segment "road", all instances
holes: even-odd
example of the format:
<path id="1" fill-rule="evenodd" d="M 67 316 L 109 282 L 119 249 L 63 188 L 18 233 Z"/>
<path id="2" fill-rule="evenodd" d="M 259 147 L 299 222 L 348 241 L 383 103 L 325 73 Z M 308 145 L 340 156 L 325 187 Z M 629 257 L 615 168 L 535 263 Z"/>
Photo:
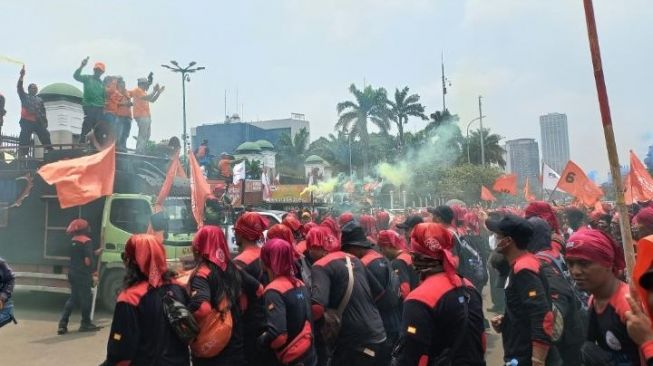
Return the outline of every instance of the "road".
<path id="1" fill-rule="evenodd" d="M 69 326 L 69 333 L 62 336 L 56 334 L 60 312 L 67 298 L 66 295 L 17 291 L 14 295 L 15 312 L 19 325 L 10 324 L 0 329 L 0 337 L 3 351 L 1 357 L 3 365 L 10 365 L 51 366 L 56 365 L 79 366 L 99 365 L 104 359 L 106 352 L 106 343 L 111 323 L 111 314 L 104 311 L 96 313 L 95 324 L 105 327 L 98 332 L 86 333 L 77 332 L 80 319 L 79 312 L 73 312 Z M 487 334 L 487 343 L 488 351 L 486 359 L 488 366 L 494 366 L 501 365 L 502 348 L 500 336 L 490 330 Z M 490 307 L 490 302 L 485 302 L 483 307 Z M 489 299 L 489 295 L 485 294 L 484 299 Z M 487 314 L 488 318 L 494 314 Z"/>

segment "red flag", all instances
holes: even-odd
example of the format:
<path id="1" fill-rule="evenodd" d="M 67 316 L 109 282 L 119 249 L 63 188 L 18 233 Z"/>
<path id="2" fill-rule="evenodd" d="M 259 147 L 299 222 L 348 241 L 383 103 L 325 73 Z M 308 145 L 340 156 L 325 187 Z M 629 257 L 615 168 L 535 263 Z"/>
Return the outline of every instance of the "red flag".
<path id="1" fill-rule="evenodd" d="M 509 174 L 507 175 L 503 175 L 496 179 L 492 188 L 495 192 L 499 192 L 512 195 L 517 195 L 517 176 L 514 174 Z"/>
<path id="2" fill-rule="evenodd" d="M 187 155 L 189 162 L 190 172 L 191 204 L 193 215 L 199 227 L 203 226 L 204 210 L 205 203 L 207 199 L 212 197 L 211 190 L 209 185 L 201 170 L 199 165 L 193 153 L 189 150 Z"/>
<path id="3" fill-rule="evenodd" d="M 155 205 L 155 212 L 161 211 L 163 203 L 168 196 L 174 182 L 174 177 L 186 177 L 179 159 L 179 151 L 172 158 L 163 184 L 156 200 Z"/>
<path id="4" fill-rule="evenodd" d="M 100 197 L 112 195 L 115 175 L 115 143 L 111 146 L 95 154 L 78 158 L 59 161 L 45 165 L 37 171 L 48 184 L 55 184 L 59 201 L 61 208 L 66 208 L 83 205 Z"/>
<path id="5" fill-rule="evenodd" d="M 626 192 L 630 190 L 631 200 L 640 201 L 638 202 L 647 201 L 653 199 L 653 180 L 643 164 L 631 149 L 630 154 L 630 171 L 628 175 L 628 185 L 625 185 Z"/>
<path id="6" fill-rule="evenodd" d="M 558 187 L 576 198 L 576 200 L 588 207 L 593 207 L 596 202 L 603 196 L 603 191 L 593 182 L 589 179 L 580 167 L 570 160 L 564 170 L 558 183 Z"/>
<path id="7" fill-rule="evenodd" d="M 535 201 L 536 200 L 536 196 L 530 192 L 530 189 L 529 180 L 527 176 L 525 183 L 524 190 L 524 197 L 527 202 Z"/>
<path id="8" fill-rule="evenodd" d="M 489 189 L 482 185 L 481 188 L 481 200 L 486 201 L 491 201 L 493 202 L 497 200 L 495 196 L 493 195 Z"/>

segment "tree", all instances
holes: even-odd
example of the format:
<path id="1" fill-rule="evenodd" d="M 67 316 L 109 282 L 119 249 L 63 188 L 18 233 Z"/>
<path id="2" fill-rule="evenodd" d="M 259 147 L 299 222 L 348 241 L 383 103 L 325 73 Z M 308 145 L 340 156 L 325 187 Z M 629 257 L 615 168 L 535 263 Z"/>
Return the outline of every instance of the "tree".
<path id="1" fill-rule="evenodd" d="M 499 135 L 490 132 L 490 128 L 484 128 L 483 132 L 485 152 L 485 161 L 489 164 L 495 164 L 503 169 L 506 165 L 506 162 L 504 158 L 505 150 L 500 144 L 503 137 Z M 468 162 L 467 148 L 469 148 L 469 161 L 471 164 L 480 165 L 482 161 L 481 157 L 480 140 L 480 134 L 479 130 L 473 130 L 468 137 L 465 137 L 463 144 L 463 152 L 460 157 L 459 163 L 464 163 Z"/>
<path id="2" fill-rule="evenodd" d="M 261 162 L 257 160 L 254 160 L 250 161 L 246 159 L 245 161 L 246 173 L 247 179 L 251 179 L 256 180 L 261 178 L 262 170 Z"/>
<path id="3" fill-rule="evenodd" d="M 409 88 L 406 85 L 402 90 L 396 89 L 394 95 L 394 100 L 389 100 L 388 103 L 390 107 L 390 117 L 395 123 L 397 127 L 399 136 L 399 145 L 401 150 L 404 145 L 404 124 L 407 124 L 409 116 L 419 117 L 424 120 L 428 119 L 424 113 L 425 107 L 419 102 L 420 96 L 417 94 L 408 95 Z"/>
<path id="4" fill-rule="evenodd" d="M 283 133 L 280 137 L 276 147 L 278 154 L 280 170 L 282 174 L 296 178 L 302 178 L 304 175 L 304 161 L 307 156 L 307 151 L 309 143 L 309 133 L 304 127 L 298 131 L 292 139 L 289 133 Z"/>
<path id="5" fill-rule="evenodd" d="M 387 108 L 387 93 L 385 89 L 381 88 L 375 89 L 370 86 L 365 87 L 363 90 L 359 90 L 353 83 L 348 90 L 354 95 L 354 101 L 345 101 L 337 104 L 337 111 L 339 115 L 339 119 L 334 128 L 351 134 L 351 138 L 359 137 L 363 147 L 363 175 L 367 175 L 369 163 L 369 141 L 368 122 L 371 122 L 383 132 L 387 132 L 389 128 L 389 112 Z"/>

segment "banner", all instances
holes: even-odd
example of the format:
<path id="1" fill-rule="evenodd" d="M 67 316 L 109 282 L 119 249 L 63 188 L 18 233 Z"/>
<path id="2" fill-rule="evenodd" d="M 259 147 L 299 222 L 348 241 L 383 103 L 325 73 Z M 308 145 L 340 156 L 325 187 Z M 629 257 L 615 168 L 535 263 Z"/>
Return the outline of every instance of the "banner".
<path id="1" fill-rule="evenodd" d="M 653 180 L 642 162 L 641 162 L 631 149 L 630 154 L 630 171 L 624 186 L 625 191 L 629 193 L 628 195 L 631 201 L 642 202 L 653 199 Z"/>
<path id="2" fill-rule="evenodd" d="M 46 183 L 55 185 L 58 198 L 61 208 L 66 208 L 83 205 L 103 196 L 112 195 L 115 173 L 115 143 L 111 146 L 97 153 L 87 156 L 54 162 L 43 166 L 36 172 L 42 176 Z"/>
<path id="3" fill-rule="evenodd" d="M 530 189 L 529 178 L 527 177 L 525 182 L 524 191 L 524 199 L 528 202 L 534 201 L 536 200 L 536 196 L 535 195 L 531 193 Z"/>
<path id="4" fill-rule="evenodd" d="M 168 196 L 171 189 L 173 185 L 175 177 L 181 177 L 185 178 L 186 175 L 179 159 L 179 152 L 177 152 L 171 160 L 164 182 L 158 195 L 155 203 L 154 208 L 155 212 L 160 212 L 162 208 L 163 204 L 165 200 Z"/>
<path id="5" fill-rule="evenodd" d="M 514 174 L 509 174 L 507 175 L 503 175 L 496 179 L 492 188 L 495 192 L 499 192 L 512 195 L 517 195 L 517 176 Z"/>
<path id="6" fill-rule="evenodd" d="M 603 196 L 603 192 L 595 183 L 591 181 L 579 166 L 572 161 L 569 161 L 564 170 L 558 183 L 558 188 L 577 198 L 575 199 L 588 207 L 593 207 L 598 200 Z"/>
<path id="7" fill-rule="evenodd" d="M 246 177 L 246 170 L 245 161 L 242 161 L 241 163 L 234 165 L 233 172 L 233 184 L 238 184 L 239 180 L 244 180 Z"/>

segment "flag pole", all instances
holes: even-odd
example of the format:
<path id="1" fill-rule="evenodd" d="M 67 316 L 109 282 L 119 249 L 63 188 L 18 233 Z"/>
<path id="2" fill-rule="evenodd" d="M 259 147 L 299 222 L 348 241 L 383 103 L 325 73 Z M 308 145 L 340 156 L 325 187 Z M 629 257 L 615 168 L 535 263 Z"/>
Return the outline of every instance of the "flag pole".
<path id="1" fill-rule="evenodd" d="M 592 0 L 584 0 L 584 7 L 591 55 L 599 105 L 600 109 L 604 134 L 616 198 L 616 204 L 619 215 L 619 220 L 624 251 L 628 274 L 632 275 L 635 262 L 633 241 L 631 231 L 628 212 L 625 202 L 624 196 L 623 185 L 611 116 L 608 98 L 607 89 L 605 83 L 596 24 Z"/>

